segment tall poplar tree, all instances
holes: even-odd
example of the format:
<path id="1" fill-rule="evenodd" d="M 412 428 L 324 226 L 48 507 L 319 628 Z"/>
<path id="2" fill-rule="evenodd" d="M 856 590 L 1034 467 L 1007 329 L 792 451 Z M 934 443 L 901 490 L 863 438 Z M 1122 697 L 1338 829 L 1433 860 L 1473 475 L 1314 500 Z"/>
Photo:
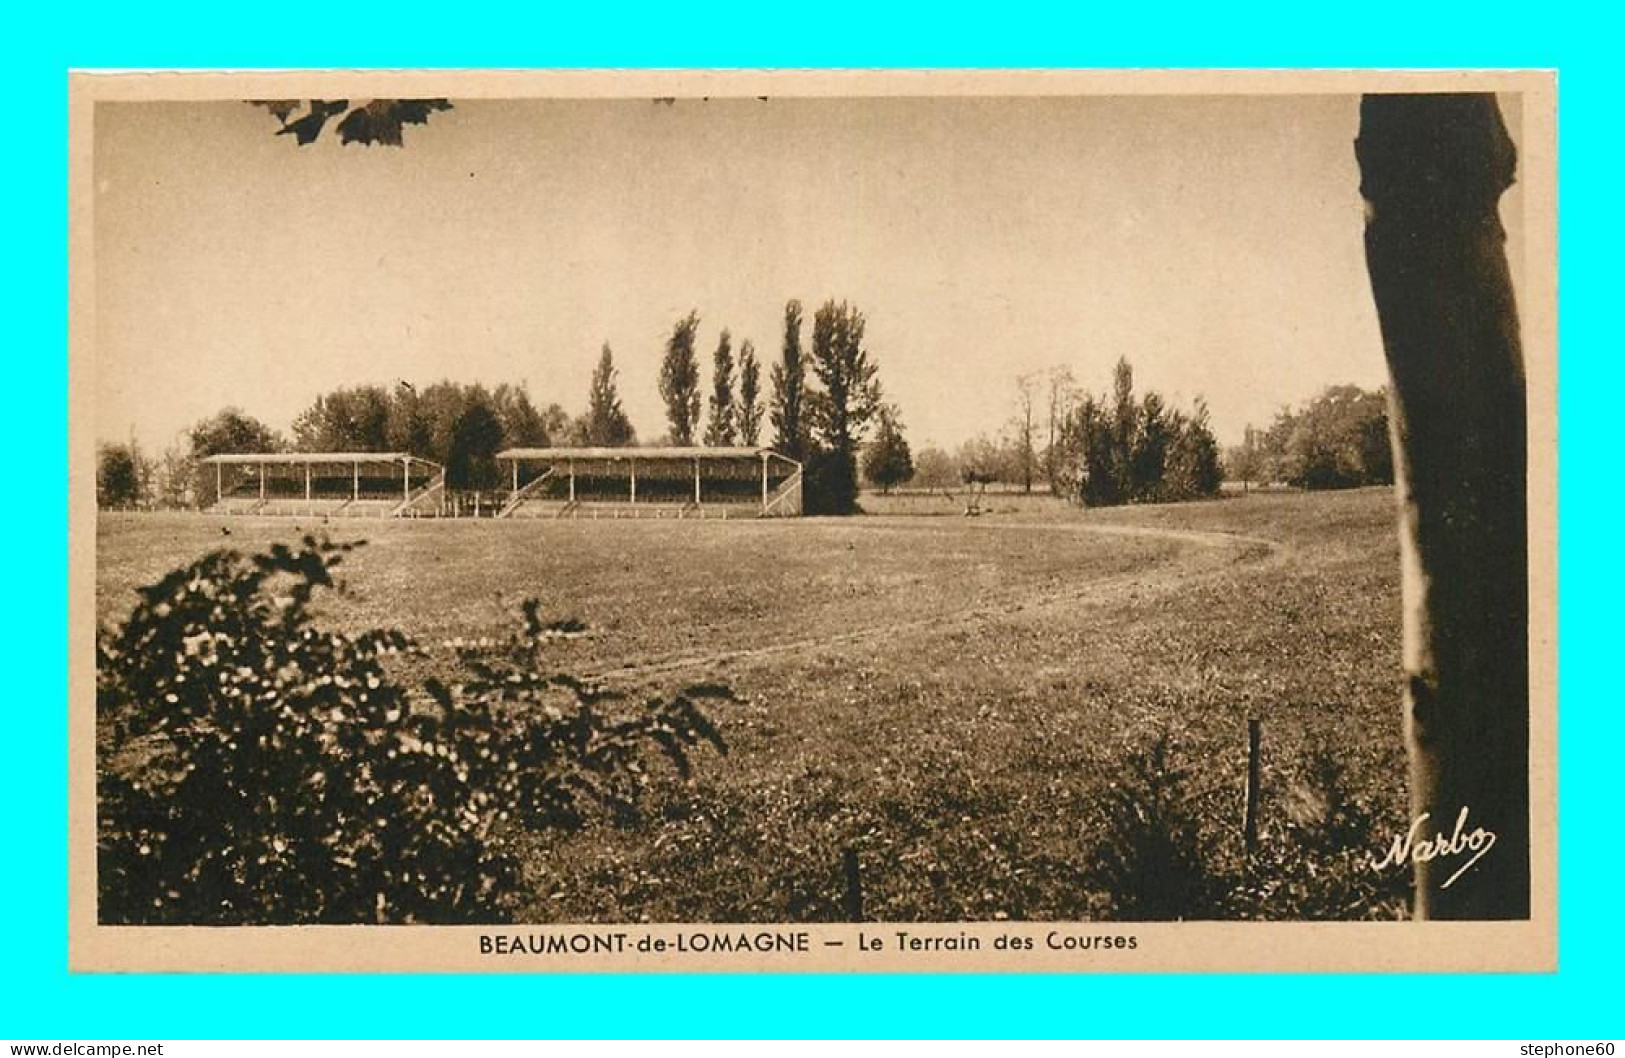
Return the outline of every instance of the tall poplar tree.
<path id="1" fill-rule="evenodd" d="M 804 407 L 806 363 L 801 344 L 802 306 L 798 300 L 792 299 L 785 304 L 784 331 L 781 359 L 771 367 L 772 394 L 770 400 L 769 417 L 774 429 L 773 447 L 781 454 L 799 461 L 805 460 L 808 452 L 808 434 Z"/>
<path id="2" fill-rule="evenodd" d="M 735 435 L 733 380 L 733 364 L 730 332 L 725 328 L 721 333 L 713 360 L 713 392 L 709 400 L 709 413 L 704 442 L 709 446 L 726 446 L 734 444 Z"/>
<path id="3" fill-rule="evenodd" d="M 823 388 L 808 405 L 817 452 L 812 460 L 810 482 L 804 493 L 810 508 L 820 513 L 847 514 L 856 510 L 857 488 L 856 450 L 881 405 L 876 365 L 863 345 L 865 318 L 854 306 L 828 300 L 814 315 L 811 360 L 813 372 Z"/>
<path id="4" fill-rule="evenodd" d="M 597 446 L 624 446 L 632 444 L 635 438 L 634 430 L 623 409 L 617 390 L 615 369 L 610 345 L 606 342 L 602 347 L 599 363 L 593 374 L 583 432 L 587 444 Z"/>
<path id="5" fill-rule="evenodd" d="M 695 337 L 699 321 L 697 313 L 693 312 L 676 323 L 667 344 L 661 370 L 659 388 L 665 405 L 672 443 L 681 446 L 692 445 L 700 411 L 699 369 L 695 351 Z"/>
<path id="6" fill-rule="evenodd" d="M 753 446 L 758 445 L 763 414 L 760 391 L 760 367 L 752 342 L 748 339 L 741 345 L 739 390 L 736 411 L 738 441 L 744 445 Z"/>

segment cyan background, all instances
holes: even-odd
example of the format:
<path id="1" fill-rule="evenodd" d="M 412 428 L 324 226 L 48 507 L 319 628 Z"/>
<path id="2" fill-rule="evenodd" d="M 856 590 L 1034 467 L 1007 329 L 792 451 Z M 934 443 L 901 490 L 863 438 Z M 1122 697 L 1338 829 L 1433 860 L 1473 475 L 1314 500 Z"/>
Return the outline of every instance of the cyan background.
<path id="1" fill-rule="evenodd" d="M 18 487 L 5 530 L 13 605 L 0 609 L 6 675 L 0 765 L 5 794 L 0 865 L 0 1037 L 48 1039 L 319 1036 L 912 1035 L 1594 1037 L 1620 1033 L 1617 823 L 1620 711 L 1602 649 L 1617 633 L 1610 485 L 1620 460 L 1609 415 L 1621 392 L 1617 332 L 1600 301 L 1617 287 L 1620 206 L 1604 197 L 1619 181 L 1618 14 L 1562 4 L 1217 4 L 897 6 L 845 2 L 816 5 L 516 5 L 395 3 L 386 5 L 96 4 L 21 7 L 0 22 L 0 52 L 12 80 L 4 109 L 4 308 L 9 468 Z M 1549 976 L 778 977 L 74 976 L 66 972 L 66 71 L 71 68 L 371 67 L 878 66 L 927 67 L 1554 67 L 1560 69 L 1561 359 L 1561 971 Z"/>

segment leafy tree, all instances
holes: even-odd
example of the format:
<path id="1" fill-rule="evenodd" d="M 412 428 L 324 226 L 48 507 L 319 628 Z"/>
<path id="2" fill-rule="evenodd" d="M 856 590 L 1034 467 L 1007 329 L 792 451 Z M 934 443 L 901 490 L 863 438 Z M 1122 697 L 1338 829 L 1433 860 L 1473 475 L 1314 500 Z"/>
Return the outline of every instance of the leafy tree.
<path id="1" fill-rule="evenodd" d="M 774 448 L 782 454 L 798 461 L 806 459 L 810 440 L 804 404 L 806 372 L 805 356 L 801 346 L 802 307 L 799 301 L 792 299 L 786 303 L 784 319 L 784 335 L 781 360 L 773 365 L 771 372 L 772 392 L 769 415 L 775 432 Z"/>
<path id="2" fill-rule="evenodd" d="M 445 465 L 447 487 L 460 490 L 483 490 L 497 487 L 500 479 L 494 455 L 503 447 L 502 426 L 483 391 L 476 399 L 471 400 L 453 424 Z"/>
<path id="3" fill-rule="evenodd" d="M 587 415 L 583 413 L 582 415 L 572 417 L 568 422 L 565 435 L 567 445 L 577 447 L 590 445 L 589 434 L 589 424 Z"/>
<path id="4" fill-rule="evenodd" d="M 961 483 L 958 463 L 949 453 L 935 446 L 926 446 L 914 458 L 914 473 L 910 481 L 915 486 L 936 489 L 950 488 Z"/>
<path id="5" fill-rule="evenodd" d="M 281 451 L 286 446 L 281 436 L 258 420 L 233 407 L 229 407 L 214 415 L 198 422 L 185 433 L 183 447 L 167 454 L 163 470 L 166 495 L 172 495 L 178 489 L 193 502 L 200 502 L 198 485 L 201 460 L 211 455 Z"/>
<path id="6" fill-rule="evenodd" d="M 863 437 L 869 423 L 879 412 L 881 391 L 877 378 L 878 367 L 863 346 L 866 319 L 860 311 L 844 302 L 827 301 L 815 314 L 811 360 L 814 372 L 822 388 L 813 419 L 815 439 L 825 447 L 838 452 L 850 452 Z"/>
<path id="7" fill-rule="evenodd" d="M 569 434 L 572 421 L 568 412 L 559 403 L 551 402 L 539 411 L 542 428 L 548 444 L 561 443 Z"/>
<path id="8" fill-rule="evenodd" d="M 1127 500 L 1135 495 L 1136 478 L 1134 460 L 1136 443 L 1139 433 L 1139 409 L 1133 393 L 1133 370 L 1126 358 L 1120 358 L 1114 368 L 1113 381 L 1111 465 L 1114 482 L 1114 492 Z"/>
<path id="9" fill-rule="evenodd" d="M 539 411 L 523 386 L 503 383 L 493 389 L 443 380 L 421 388 L 399 380 L 391 391 L 379 386 L 344 387 L 321 395 L 294 419 L 295 448 L 304 451 L 400 451 L 447 466 L 454 462 L 454 450 L 467 443 L 458 439 L 459 424 L 476 404 L 490 412 L 497 421 L 501 439 L 497 448 L 519 445 L 545 445 L 562 432 L 569 416 L 555 404 Z"/>
<path id="10" fill-rule="evenodd" d="M 733 385 L 733 364 L 730 332 L 725 328 L 721 333 L 713 360 L 713 393 L 709 400 L 709 416 L 705 434 L 705 443 L 710 446 L 725 446 L 733 444 L 735 437 L 735 419 Z"/>
<path id="11" fill-rule="evenodd" d="M 695 337 L 699 321 L 697 313 L 693 312 L 677 322 L 667 344 L 660 375 L 659 388 L 666 410 L 672 444 L 682 446 L 692 445 L 700 411 L 699 370 L 695 349 Z"/>
<path id="12" fill-rule="evenodd" d="M 1283 409 L 1263 438 L 1265 461 L 1276 466 L 1278 477 L 1300 487 L 1317 489 L 1393 483 L 1394 471 L 1388 436 L 1387 397 L 1383 391 L 1370 392 L 1351 385 L 1331 386 L 1298 409 Z"/>
<path id="13" fill-rule="evenodd" d="M 143 459 L 136 445 L 132 442 L 128 444 L 102 444 L 98 451 L 97 500 L 100 509 L 127 509 L 144 505 L 147 499 L 144 481 Z"/>
<path id="14" fill-rule="evenodd" d="M 280 451 L 284 446 L 281 437 L 267 426 L 237 409 L 228 407 L 215 415 L 194 425 L 188 434 L 192 459 L 199 460 L 209 455 Z"/>
<path id="15" fill-rule="evenodd" d="M 1181 441 L 1181 449 L 1191 451 L 1190 463 L 1194 468 L 1193 482 L 1195 494 L 1201 496 L 1218 495 L 1223 479 L 1223 472 L 1218 441 L 1212 432 L 1209 411 L 1205 401 L 1199 398 L 1195 405 L 1195 413 L 1187 423 Z"/>
<path id="16" fill-rule="evenodd" d="M 1355 445 L 1364 480 L 1371 484 L 1392 484 L 1395 480 L 1392 445 L 1387 410 L 1385 401 L 1382 410 L 1374 408 L 1356 425 Z"/>
<path id="17" fill-rule="evenodd" d="M 1011 424 L 1014 436 L 1016 461 L 1020 481 L 1024 492 L 1030 493 L 1037 468 L 1038 459 L 1035 440 L 1037 426 L 1036 415 L 1040 378 L 1035 372 L 1016 376 L 1016 414 Z"/>
<path id="18" fill-rule="evenodd" d="M 759 443 L 762 414 L 760 387 L 760 367 L 752 342 L 746 339 L 741 346 L 739 396 L 737 404 L 737 431 L 739 443 L 754 447 Z"/>
<path id="19" fill-rule="evenodd" d="M 859 490 L 856 461 L 852 453 L 842 454 L 829 449 L 814 447 L 808 452 L 804 463 L 803 480 L 803 512 L 810 515 L 847 515 L 858 513 L 857 497 Z"/>
<path id="20" fill-rule="evenodd" d="M 1081 401 L 1074 414 L 1074 433 L 1079 448 L 1078 469 L 1080 497 L 1086 506 L 1108 506 L 1124 502 L 1126 498 L 1118 474 L 1117 447 L 1114 426 L 1116 420 L 1103 400 L 1088 395 Z"/>
<path id="21" fill-rule="evenodd" d="M 330 119 L 339 118 L 336 132 L 342 144 L 402 146 L 404 125 L 426 124 L 432 113 L 451 109 L 451 104 L 444 98 L 434 99 L 374 99 L 352 105 L 351 100 L 257 100 L 249 102 L 270 112 L 281 123 L 277 135 L 292 135 L 301 147 L 315 142 Z"/>
<path id="22" fill-rule="evenodd" d="M 524 387 L 501 382 L 491 392 L 491 404 L 501 424 L 505 446 L 526 446 L 547 447 L 551 442 L 552 436 L 546 418 L 535 406 Z"/>
<path id="23" fill-rule="evenodd" d="M 1211 431 L 1207 406 L 1199 397 L 1192 415 L 1188 417 L 1175 411 L 1170 418 L 1172 439 L 1168 447 L 1163 478 L 1160 489 L 1160 498 L 1172 501 L 1213 496 L 1218 493 L 1222 480 L 1218 444 Z"/>
<path id="24" fill-rule="evenodd" d="M 1137 418 L 1137 427 L 1131 442 L 1130 476 L 1127 483 L 1128 492 L 1134 499 L 1152 501 L 1164 498 L 1163 488 L 1168 452 L 1174 437 L 1175 426 L 1159 394 L 1152 392 L 1144 396 Z"/>
<path id="25" fill-rule="evenodd" d="M 1058 496 L 1069 495 L 1089 506 L 1098 505 L 1092 492 L 1097 486 L 1091 483 L 1092 470 L 1098 483 L 1098 471 L 1090 461 L 1099 459 L 1102 452 L 1109 452 L 1109 437 L 1100 437 L 1097 432 L 1102 418 L 1099 400 L 1089 393 L 1075 394 L 1057 430 L 1057 436 L 1049 457 L 1049 470 Z"/>
<path id="26" fill-rule="evenodd" d="M 808 403 L 814 439 L 821 456 L 803 491 L 808 505 L 820 513 L 846 514 L 856 509 L 856 448 L 879 409 L 881 397 L 876 365 L 863 345 L 865 317 L 852 306 L 830 300 L 815 313 L 811 357 L 813 370 L 823 389 Z"/>
<path id="27" fill-rule="evenodd" d="M 615 382 L 616 371 L 610 347 L 607 342 L 602 347 L 600 359 L 592 377 L 587 411 L 584 417 L 584 443 L 595 446 L 625 446 L 634 443 L 635 434 L 631 424 L 622 407 Z"/>
<path id="28" fill-rule="evenodd" d="M 1245 428 L 1243 440 L 1240 445 L 1232 447 L 1226 454 L 1226 476 L 1241 482 L 1245 493 L 1250 482 L 1258 481 L 1263 470 L 1263 462 L 1260 440 L 1260 432 L 1249 423 Z"/>
<path id="29" fill-rule="evenodd" d="M 955 462 L 959 470 L 959 481 L 989 483 L 1006 480 L 1010 477 L 1010 463 L 1007 452 L 998 442 L 982 434 L 968 440 L 961 445 Z"/>
<path id="30" fill-rule="evenodd" d="M 1130 502 L 1172 502 L 1216 495 L 1221 479 L 1218 446 L 1212 434 L 1206 404 L 1198 399 L 1191 415 L 1169 408 L 1159 393 L 1151 392 L 1139 399 L 1134 396 L 1131 367 L 1124 358 L 1115 366 L 1111 399 L 1087 395 L 1076 401 L 1062 427 L 1053 463 L 1057 481 L 1087 506 L 1107 506 Z"/>
<path id="31" fill-rule="evenodd" d="M 445 450 L 435 447 L 435 431 L 430 416 L 430 407 L 409 382 L 398 381 L 392 396 L 386 428 L 386 450 L 406 452 L 444 463 Z"/>
<path id="32" fill-rule="evenodd" d="M 879 486 L 885 494 L 894 486 L 908 481 L 916 473 L 909 445 L 903 434 L 899 413 L 895 406 L 887 405 L 879 411 L 876 435 L 865 449 L 864 472 L 869 481 Z"/>
<path id="33" fill-rule="evenodd" d="M 1045 473 L 1053 494 L 1060 495 L 1063 490 L 1062 479 L 1065 467 L 1065 460 L 1062 452 L 1066 422 L 1078 398 L 1077 386 L 1071 368 L 1061 365 L 1050 369 L 1046 377 L 1047 389 L 1047 435 L 1043 461 Z"/>
<path id="34" fill-rule="evenodd" d="M 197 468 L 186 450 L 181 445 L 170 445 L 159 458 L 154 474 L 154 498 L 159 505 L 167 509 L 182 509 L 194 506 L 197 502 Z"/>
<path id="35" fill-rule="evenodd" d="M 318 626 L 309 609 L 316 591 L 335 585 L 334 569 L 353 546 L 306 539 L 297 549 L 279 544 L 256 556 L 218 550 L 140 590 L 140 600 L 121 627 L 97 636 L 97 728 L 112 750 L 97 780 L 98 917 L 105 924 L 488 923 L 510 919 L 522 895 L 528 830 L 579 829 L 598 819 L 634 819 L 659 758 L 687 776 L 694 751 L 706 742 L 726 751 L 701 704 L 732 698 L 726 688 L 703 684 L 636 706 L 614 692 L 550 669 L 544 653 L 552 642 L 581 630 L 576 621 L 544 622 L 534 599 L 524 604 L 522 625 L 507 637 L 450 647 L 451 657 L 431 658 L 399 630 L 384 628 L 353 634 Z M 391 662 L 402 655 L 429 662 L 401 670 L 450 672 L 453 679 L 405 683 Z"/>
<path id="36" fill-rule="evenodd" d="M 418 394 L 416 411 L 428 436 L 427 451 L 419 449 L 416 454 L 423 454 L 449 468 L 456 459 L 457 435 L 458 424 L 471 407 L 480 404 L 495 415 L 489 392 L 481 385 L 465 385 L 448 380 L 442 380 L 424 387 Z"/>
<path id="37" fill-rule="evenodd" d="M 306 452 L 373 452 L 388 451 L 392 400 L 381 386 L 358 386 L 351 388 L 341 388 L 317 397 L 315 403 L 295 418 L 293 425 L 293 445 L 296 450 Z"/>

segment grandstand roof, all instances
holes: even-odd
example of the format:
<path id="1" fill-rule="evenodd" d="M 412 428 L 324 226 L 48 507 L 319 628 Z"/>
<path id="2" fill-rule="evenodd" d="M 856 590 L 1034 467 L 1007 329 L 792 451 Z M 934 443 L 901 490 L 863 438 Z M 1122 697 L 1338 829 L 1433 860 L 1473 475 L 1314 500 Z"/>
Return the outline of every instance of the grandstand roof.
<path id="1" fill-rule="evenodd" d="M 658 446 L 654 447 L 580 447 L 510 448 L 497 453 L 497 459 L 542 460 L 562 460 L 569 459 L 594 460 L 646 459 L 725 459 L 756 458 L 766 454 L 777 455 L 768 447 L 732 446 L 700 447 Z"/>
<path id="2" fill-rule="evenodd" d="M 233 465 L 329 463 L 364 463 L 401 462 L 409 458 L 416 462 L 433 462 L 405 453 L 397 452 L 279 452 L 275 453 L 226 453 L 204 457 L 201 462 Z"/>

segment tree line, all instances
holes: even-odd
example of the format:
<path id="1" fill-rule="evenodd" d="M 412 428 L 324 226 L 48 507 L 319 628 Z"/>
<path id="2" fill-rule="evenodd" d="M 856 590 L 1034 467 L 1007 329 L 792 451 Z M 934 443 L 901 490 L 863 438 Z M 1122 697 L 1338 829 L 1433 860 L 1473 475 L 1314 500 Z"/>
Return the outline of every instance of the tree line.
<path id="1" fill-rule="evenodd" d="M 731 333 L 723 329 L 712 357 L 712 391 L 706 402 L 705 445 L 758 445 L 763 425 L 772 427 L 771 448 L 804 465 L 803 502 L 806 513 L 843 514 L 855 512 L 858 488 L 857 457 L 872 425 L 881 424 L 883 437 L 899 430 L 900 412 L 883 402 L 877 362 L 865 344 L 866 316 L 850 303 L 828 300 L 814 312 L 809 343 L 804 344 L 804 310 L 800 300 L 790 299 L 784 309 L 779 358 L 769 366 L 770 391 L 763 406 L 761 392 L 761 366 L 751 340 L 741 342 L 736 385 Z M 672 445 L 691 445 L 700 427 L 701 403 L 700 373 L 696 345 L 699 317 L 693 312 L 676 322 L 666 344 L 659 384 Z"/>
<path id="2" fill-rule="evenodd" d="M 1005 430 L 995 438 L 983 434 L 965 441 L 954 453 L 930 446 L 918 453 L 911 482 L 924 488 L 950 488 L 963 483 L 1004 483 L 1029 491 L 1044 482 L 1055 496 L 1094 507 L 1136 502 L 1168 502 L 1216 496 L 1223 478 L 1219 449 L 1204 401 L 1197 399 L 1189 413 L 1172 407 L 1162 395 L 1151 390 L 1142 397 L 1135 394 L 1132 367 L 1125 357 L 1114 368 L 1112 394 L 1098 396 L 1081 391 L 1068 367 L 1021 375 L 1016 380 L 1015 412 Z"/>
<path id="3" fill-rule="evenodd" d="M 1242 443 L 1226 452 L 1227 476 L 1243 483 L 1283 483 L 1310 489 L 1340 488 L 1394 483 L 1394 467 L 1389 435 L 1387 390 L 1367 391 L 1352 385 L 1331 386 L 1297 408 L 1283 408 L 1265 430 L 1247 425 Z"/>
<path id="4" fill-rule="evenodd" d="M 876 486 L 904 483 L 920 488 L 951 489 L 969 481 L 995 482 L 1029 491 L 1046 482 L 1054 495 L 1093 505 L 1172 500 L 1214 495 L 1221 479 L 1242 484 L 1284 484 L 1309 490 L 1393 484 L 1394 474 L 1386 389 L 1369 391 L 1353 385 L 1332 385 L 1301 405 L 1281 409 L 1267 428 L 1247 425 L 1242 442 L 1219 453 L 1202 400 L 1188 414 L 1171 409 L 1158 393 L 1134 398 L 1131 366 L 1120 360 L 1114 373 L 1114 391 L 1110 397 L 1090 397 L 1080 392 L 1068 367 L 1018 376 L 1012 418 L 998 435 L 979 434 L 952 451 L 929 445 L 912 456 L 912 473 L 888 482 L 869 474 Z"/>
<path id="5" fill-rule="evenodd" d="M 1134 502 L 1170 502 L 1217 496 L 1222 480 L 1219 447 L 1211 429 L 1207 405 L 1198 397 L 1189 413 L 1173 408 L 1154 390 L 1136 399 L 1131 364 L 1122 358 L 1114 368 L 1111 398 L 1085 395 L 1064 422 L 1055 470 L 1058 480 L 1071 487 L 1086 506 L 1105 506 Z"/>
<path id="6" fill-rule="evenodd" d="M 633 446 L 639 440 L 621 402 L 613 351 L 605 342 L 591 380 L 585 412 L 573 417 L 555 402 L 538 407 L 523 386 L 467 384 L 444 380 L 420 389 L 410 384 L 345 386 L 321 395 L 295 418 L 287 437 L 237 408 L 227 408 L 194 425 L 177 444 L 154 460 L 132 442 L 102 445 L 98 460 L 98 504 L 105 508 L 197 506 L 208 498 L 198 486 L 198 462 L 210 455 L 235 452 L 405 452 L 444 465 L 451 490 L 482 490 L 502 487 L 495 454 L 513 446 Z M 785 305 L 780 358 L 770 365 L 771 393 L 763 394 L 762 366 L 751 339 L 742 340 L 735 360 L 732 332 L 722 329 L 714 353 L 702 435 L 701 371 L 696 345 L 701 317 L 693 311 L 676 322 L 665 345 L 658 383 L 669 429 L 659 443 L 689 447 L 699 435 L 706 446 L 760 446 L 765 426 L 771 426 L 773 449 L 804 464 L 804 505 L 809 513 L 849 513 L 856 509 L 858 453 L 873 424 L 880 423 L 888 444 L 900 440 L 900 412 L 882 402 L 877 363 L 865 345 L 865 316 L 848 302 L 826 301 L 813 315 L 809 346 L 804 348 L 802 303 L 793 299 Z"/>

